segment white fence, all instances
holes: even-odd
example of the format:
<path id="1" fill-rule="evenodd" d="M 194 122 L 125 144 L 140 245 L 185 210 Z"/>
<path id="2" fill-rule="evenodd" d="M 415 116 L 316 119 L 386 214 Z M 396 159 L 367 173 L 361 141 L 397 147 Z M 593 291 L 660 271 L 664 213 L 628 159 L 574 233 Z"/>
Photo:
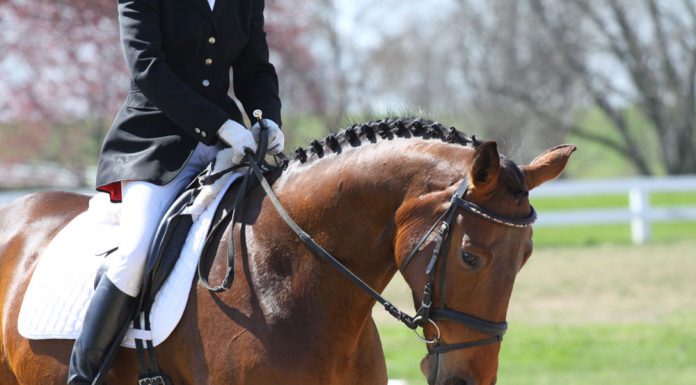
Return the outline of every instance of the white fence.
<path id="1" fill-rule="evenodd" d="M 532 197 L 563 197 L 611 194 L 627 194 L 629 198 L 629 207 L 612 209 L 606 208 L 544 212 L 540 212 L 537 226 L 563 226 L 597 224 L 611 224 L 630 223 L 633 242 L 639 244 L 647 242 L 650 238 L 650 222 L 696 221 L 696 206 L 681 206 L 655 207 L 650 205 L 649 195 L 653 192 L 692 192 L 696 195 L 696 175 L 692 176 L 652 177 L 587 181 L 556 181 L 545 184 L 532 192 Z M 31 191 L 11 191 L 9 192 L 0 192 L 0 206 L 20 196 Z M 78 192 L 90 194 L 94 190 L 86 189 Z"/>
<path id="2" fill-rule="evenodd" d="M 624 179 L 615 179 L 603 181 L 563 181 L 551 182 L 540 187 L 532 192 L 532 197 L 561 197 L 597 195 L 606 194 L 627 194 L 629 199 L 629 207 L 613 209 L 608 208 L 545 212 L 540 212 L 537 226 L 569 226 L 573 225 L 630 223 L 633 243 L 640 244 L 647 242 L 650 238 L 650 222 L 696 221 L 696 206 L 680 206 L 658 207 L 651 206 L 649 196 L 652 192 L 692 192 L 696 195 L 696 175 L 692 176 L 648 177 Z"/>

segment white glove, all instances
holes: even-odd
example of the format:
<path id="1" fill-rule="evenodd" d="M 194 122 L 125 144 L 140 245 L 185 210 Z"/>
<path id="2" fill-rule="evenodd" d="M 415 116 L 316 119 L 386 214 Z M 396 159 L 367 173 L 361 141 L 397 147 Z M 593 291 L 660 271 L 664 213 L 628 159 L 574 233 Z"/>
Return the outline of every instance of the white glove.
<path id="1" fill-rule="evenodd" d="M 274 155 L 278 154 L 282 152 L 284 148 L 284 135 L 282 131 L 277 124 L 273 121 L 268 119 L 264 119 L 264 122 L 268 128 L 268 151 L 267 149 L 269 155 Z M 255 123 L 252 127 L 253 136 L 257 143 L 259 142 L 260 128 L 259 123 Z"/>
<path id="2" fill-rule="evenodd" d="M 214 174 L 229 168 L 240 164 L 245 154 L 244 149 L 249 148 L 256 151 L 257 146 L 252 133 L 239 123 L 228 119 L 218 131 L 217 135 L 223 143 L 229 146 L 218 151 L 216 155 L 212 172 Z M 185 212 L 191 215 L 194 222 L 197 221 L 200 216 L 215 199 L 227 182 L 234 173 L 228 173 L 216 181 L 212 184 L 202 186 L 200 191 L 193 204 L 188 207 Z"/>
<path id="3" fill-rule="evenodd" d="M 244 149 L 248 148 L 254 151 L 257 149 L 257 145 L 251 132 L 242 125 L 232 120 L 227 120 L 218 131 L 217 135 L 223 143 L 231 147 L 221 150 L 218 156 L 218 161 L 222 161 L 220 166 L 225 167 L 230 167 L 239 164 L 245 155 Z"/>

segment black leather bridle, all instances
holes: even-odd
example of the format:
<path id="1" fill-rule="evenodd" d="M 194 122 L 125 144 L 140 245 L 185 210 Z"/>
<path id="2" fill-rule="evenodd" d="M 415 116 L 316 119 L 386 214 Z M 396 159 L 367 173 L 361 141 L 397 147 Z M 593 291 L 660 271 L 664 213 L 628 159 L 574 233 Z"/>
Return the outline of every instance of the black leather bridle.
<path id="1" fill-rule="evenodd" d="M 500 342 L 508 328 L 507 322 L 494 322 L 476 317 L 472 315 L 447 308 L 444 303 L 444 298 L 446 275 L 446 263 L 449 247 L 452 240 L 451 230 L 460 210 L 479 216 L 494 223 L 510 227 L 522 228 L 530 226 L 536 221 L 537 215 L 533 207 L 529 216 L 520 219 L 498 215 L 484 208 L 464 199 L 469 187 L 468 181 L 465 177 L 452 197 L 450 204 L 445 212 L 423 236 L 404 259 L 401 265 L 400 269 L 403 274 L 414 257 L 422 248 L 427 240 L 436 234 L 436 243 L 425 273 L 428 279 L 424 291 L 420 306 L 413 320 L 419 326 L 423 326 L 428 321 L 437 329 L 438 335 L 431 340 L 424 339 L 429 345 L 429 353 L 442 353 Z M 450 321 L 459 323 L 473 330 L 491 336 L 485 339 L 451 344 L 446 344 L 441 341 L 437 324 L 433 321 Z M 438 306 L 433 308 L 432 297 L 435 274 L 438 269 L 440 273 Z"/>

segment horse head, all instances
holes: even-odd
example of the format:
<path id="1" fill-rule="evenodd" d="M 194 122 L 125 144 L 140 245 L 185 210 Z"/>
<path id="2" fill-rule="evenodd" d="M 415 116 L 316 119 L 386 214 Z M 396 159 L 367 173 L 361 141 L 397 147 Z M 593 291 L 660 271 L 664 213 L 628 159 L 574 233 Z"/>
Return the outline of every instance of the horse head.
<path id="1" fill-rule="evenodd" d="M 560 174 L 575 147 L 570 145 L 558 146 L 548 150 L 526 166 L 521 167 L 499 154 L 495 142 L 478 143 L 461 156 L 464 178 L 455 181 L 444 191 L 426 193 L 406 200 L 398 210 L 395 253 L 396 263 L 412 291 L 428 347 L 428 354 L 421 363 L 421 368 L 430 385 L 490 385 L 496 382 L 498 359 L 503 334 L 507 328 L 506 315 L 515 277 L 532 253 L 532 223 L 536 215 L 528 199 L 529 191 Z M 451 213 L 448 224 L 447 213 Z"/>

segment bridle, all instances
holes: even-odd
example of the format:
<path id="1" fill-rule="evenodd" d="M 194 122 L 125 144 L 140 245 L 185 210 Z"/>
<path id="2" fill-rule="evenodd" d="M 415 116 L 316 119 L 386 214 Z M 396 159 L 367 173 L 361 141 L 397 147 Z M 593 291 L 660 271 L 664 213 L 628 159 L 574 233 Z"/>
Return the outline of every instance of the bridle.
<path id="1" fill-rule="evenodd" d="M 403 276 L 412 259 L 436 230 L 437 240 L 425 272 L 427 278 L 420 306 L 413 321 L 420 326 L 427 322 L 433 325 L 437 332 L 437 336 L 432 339 L 420 338 L 427 344 L 429 356 L 435 356 L 436 363 L 435 380 L 440 375 L 440 354 L 452 351 L 477 347 L 501 342 L 508 328 L 507 321 L 495 322 L 479 318 L 469 314 L 447 308 L 444 303 L 444 297 L 446 274 L 446 262 L 452 237 L 451 230 L 460 210 L 479 216 L 494 223 L 510 227 L 523 228 L 530 226 L 536 221 L 537 217 L 536 211 L 531 206 L 531 213 L 525 218 L 520 219 L 499 215 L 464 199 L 469 188 L 468 181 L 465 177 L 451 199 L 450 204 L 446 211 L 420 239 L 403 261 L 400 268 Z M 450 344 L 445 344 L 441 339 L 440 331 L 435 321 L 450 321 L 459 323 L 470 329 L 490 336 L 484 339 Z M 435 282 L 435 273 L 439 267 L 440 273 L 438 306 L 433 308 L 432 300 L 433 286 Z"/>
<path id="2" fill-rule="evenodd" d="M 483 218 L 497 224 L 517 228 L 525 228 L 536 222 L 537 214 L 532 206 L 530 216 L 523 218 L 514 218 L 500 215 L 464 199 L 469 187 L 468 181 L 465 177 L 452 197 L 449 206 L 428 231 L 423 235 L 403 261 L 400 268 L 403 275 L 414 256 L 422 249 L 427 240 L 432 238 L 433 233 L 437 237 L 433 253 L 426 268 L 427 280 L 419 309 L 411 321 L 417 326 L 422 326 L 427 322 L 435 327 L 438 335 L 430 340 L 422 338 L 429 345 L 429 353 L 444 353 L 455 350 L 470 348 L 500 342 L 508 328 L 507 321 L 495 322 L 479 318 L 472 315 L 447 308 L 444 303 L 444 296 L 446 276 L 446 262 L 452 237 L 451 231 L 460 209 Z M 450 321 L 459 323 L 473 330 L 491 336 L 485 339 L 451 344 L 446 344 L 441 341 L 439 329 L 434 321 Z M 432 297 L 435 280 L 435 272 L 440 271 L 438 307 L 433 308 Z"/>
<path id="3" fill-rule="evenodd" d="M 429 346 L 429 353 L 436 354 L 500 342 L 508 327 L 507 321 L 494 322 L 476 317 L 472 315 L 447 308 L 444 303 L 447 251 L 452 240 L 451 230 L 460 210 L 476 215 L 494 223 L 510 227 L 523 228 L 530 226 L 536 221 L 537 215 L 533 207 L 529 216 L 522 218 L 514 218 L 500 215 L 464 199 L 469 187 L 468 179 L 464 179 L 452 197 L 449 207 L 415 245 L 402 263 L 400 268 L 403 274 L 413 258 L 422 248 L 427 240 L 435 234 L 437 238 L 433 252 L 425 272 L 428 278 L 419 308 L 415 316 L 410 316 L 400 310 L 352 272 L 321 246 L 291 218 L 280 202 L 267 181 L 259 165 L 265 154 L 267 142 L 267 135 L 260 135 L 261 141 L 258 153 L 247 152 L 244 165 L 249 166 L 249 174 L 255 176 L 279 215 L 314 254 L 323 258 L 342 274 L 383 306 L 388 313 L 408 327 L 414 330 L 429 323 L 435 327 L 438 335 L 430 340 L 421 337 Z M 473 330 L 491 336 L 480 340 L 450 344 L 443 344 L 436 321 L 449 321 L 459 323 Z M 234 255 L 234 251 L 228 253 L 228 272 L 222 286 L 211 288 L 201 274 L 201 280 L 210 291 L 224 291 L 231 287 L 233 266 L 232 259 Z M 436 270 L 440 272 L 438 306 L 433 309 L 432 298 Z M 260 113 L 254 111 L 254 115 L 260 124 L 262 134 L 268 131 Z M 209 184 L 234 168 L 207 176 Z"/>

